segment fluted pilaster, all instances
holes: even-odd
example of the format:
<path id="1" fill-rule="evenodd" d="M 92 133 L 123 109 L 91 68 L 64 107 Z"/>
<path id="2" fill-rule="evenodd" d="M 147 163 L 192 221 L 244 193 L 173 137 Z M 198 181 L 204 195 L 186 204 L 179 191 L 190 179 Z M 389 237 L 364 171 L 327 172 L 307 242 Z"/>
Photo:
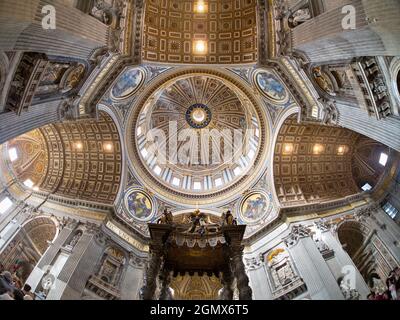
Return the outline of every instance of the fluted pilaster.
<path id="1" fill-rule="evenodd" d="M 23 111 L 19 117 L 15 112 L 8 112 L 0 114 L 0 144 L 8 141 L 18 136 L 45 125 L 57 122 L 59 118 L 58 108 L 61 102 L 60 100 L 55 100 L 57 101 L 48 102 L 30 107 L 29 111 Z"/>
<path id="2" fill-rule="evenodd" d="M 50 55 L 72 57 L 86 60 L 91 54 L 96 49 L 107 45 L 109 27 L 99 21 L 90 15 L 86 14 L 75 8 L 64 5 L 62 0 L 2 0 L 0 4 L 0 24 L 2 27 L 0 31 L 0 50 L 9 51 L 25 51 L 40 52 Z M 47 30 L 42 28 L 42 20 L 45 15 L 41 12 L 44 5 L 53 5 L 56 11 L 56 30 Z"/>
<path id="3" fill-rule="evenodd" d="M 343 295 L 339 287 L 337 282 L 311 237 L 304 235 L 289 244 L 289 250 L 300 275 L 306 284 L 308 293 L 309 293 L 312 299 L 323 300 L 329 300 L 331 299 L 340 300 L 344 299 Z"/>
<path id="4" fill-rule="evenodd" d="M 341 126 L 359 133 L 388 146 L 400 152 L 400 119 L 396 117 L 389 117 L 379 120 L 374 117 L 369 116 L 364 110 L 337 103 L 337 108 L 339 113 L 338 124 Z"/>
<path id="5" fill-rule="evenodd" d="M 361 56 L 398 55 L 400 48 L 400 40 L 397 35 L 400 31 L 400 21 L 398 17 L 400 14 L 400 3 L 396 0 L 377 1 L 375 0 L 350 0 L 346 3 L 354 6 L 356 15 L 356 28 L 345 30 L 342 26 L 342 21 L 345 17 L 347 13 L 342 13 L 342 5 L 336 8 L 322 14 L 300 25 L 292 30 L 292 46 L 294 50 L 299 50 L 306 54 L 311 62 L 320 63 L 351 58 Z"/>

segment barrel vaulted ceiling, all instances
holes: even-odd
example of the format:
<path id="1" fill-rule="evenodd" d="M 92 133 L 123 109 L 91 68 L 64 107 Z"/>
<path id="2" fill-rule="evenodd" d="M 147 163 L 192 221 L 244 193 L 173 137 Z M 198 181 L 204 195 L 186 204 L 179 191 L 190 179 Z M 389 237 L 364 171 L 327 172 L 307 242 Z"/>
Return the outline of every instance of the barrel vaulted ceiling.
<path id="1" fill-rule="evenodd" d="M 256 0 L 213 0 L 207 1 L 199 8 L 201 1 L 173 0 L 150 0 L 146 2 L 143 47 L 143 59 L 150 62 L 176 63 L 217 64 L 252 63 L 257 62 L 257 36 L 256 13 Z M 196 44 L 204 45 L 205 54 L 196 52 Z"/>
<path id="2" fill-rule="evenodd" d="M 15 152 L 17 159 L 11 163 L 12 168 L 19 181 L 26 186 L 35 190 L 49 192 L 70 198 L 97 202 L 109 204 L 113 203 L 120 187 L 122 168 L 122 154 L 119 134 L 116 126 L 110 116 L 101 112 L 98 120 L 89 120 L 52 124 L 35 130 L 18 137 L 8 142 L 7 147 L 8 151 Z"/>
<path id="3" fill-rule="evenodd" d="M 336 127 L 298 123 L 296 116 L 291 116 L 284 123 L 280 129 L 276 142 L 273 163 L 273 170 L 274 180 L 277 196 L 282 206 L 290 206 L 324 202 L 333 200 L 356 194 L 362 191 L 361 187 L 368 183 L 373 187 L 377 184 L 384 171 L 384 166 L 379 164 L 379 157 L 382 151 L 388 154 L 389 148 L 379 143 L 347 129 Z"/>

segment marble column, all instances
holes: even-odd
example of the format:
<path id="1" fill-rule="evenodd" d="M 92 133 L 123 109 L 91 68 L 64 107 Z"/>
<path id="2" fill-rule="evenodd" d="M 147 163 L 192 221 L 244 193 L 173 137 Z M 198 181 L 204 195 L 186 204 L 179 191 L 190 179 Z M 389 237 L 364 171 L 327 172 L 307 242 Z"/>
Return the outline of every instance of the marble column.
<path id="1" fill-rule="evenodd" d="M 329 268 L 313 240 L 311 238 L 311 233 L 305 228 L 301 226 L 294 226 L 291 233 L 288 237 L 284 239 L 296 267 L 301 277 L 306 284 L 308 292 L 312 300 L 343 300 L 344 297 L 335 278 Z"/>
<path id="2" fill-rule="evenodd" d="M 150 260 L 148 263 L 145 273 L 143 286 L 141 290 L 141 296 L 142 300 L 150 300 L 154 299 L 154 295 L 157 287 L 157 278 L 162 262 L 162 249 L 152 249 L 150 255 Z"/>
<path id="3" fill-rule="evenodd" d="M 73 249 L 68 259 L 56 280 L 61 284 L 58 291 L 50 292 L 48 299 L 75 300 L 81 299 L 83 293 L 89 276 L 94 273 L 95 269 L 96 263 L 101 257 L 104 248 L 96 242 L 94 232 L 85 232 L 81 237 Z"/>
<path id="4" fill-rule="evenodd" d="M 252 290 L 249 285 L 249 279 L 246 273 L 245 266 L 243 262 L 243 248 L 242 247 L 238 248 L 232 248 L 230 253 L 231 261 L 230 260 L 232 270 L 237 282 L 237 288 L 239 292 L 239 300 L 252 300 Z"/>
<path id="5" fill-rule="evenodd" d="M 28 219 L 29 215 L 33 213 L 34 207 L 28 206 L 22 201 L 18 201 L 15 207 L 11 209 L 9 213 L 4 215 L 4 217 L 0 216 L 0 253 L 6 243 L 10 241 L 17 231 L 21 229 L 23 223 Z"/>
<path id="6" fill-rule="evenodd" d="M 378 236 L 395 260 L 396 260 L 397 264 L 400 264 L 400 226 L 391 218 L 387 215 L 379 205 L 372 207 L 372 215 L 368 218 L 368 222 L 374 230 L 376 230 Z"/>

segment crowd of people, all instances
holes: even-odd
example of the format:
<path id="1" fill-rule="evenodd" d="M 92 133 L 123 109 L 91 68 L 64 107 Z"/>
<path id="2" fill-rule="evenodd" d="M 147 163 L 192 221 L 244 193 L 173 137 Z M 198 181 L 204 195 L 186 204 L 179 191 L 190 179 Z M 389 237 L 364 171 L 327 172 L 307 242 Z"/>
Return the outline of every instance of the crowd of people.
<path id="1" fill-rule="evenodd" d="M 27 284 L 23 285 L 22 282 L 15 273 L 13 275 L 10 271 L 4 270 L 4 269 L 0 262 L 0 300 L 35 300 L 35 294 L 31 292 L 31 287 Z M 396 267 L 395 269 L 390 272 L 385 284 L 386 284 L 386 290 L 371 291 L 367 298 L 369 300 L 400 300 L 400 268 Z"/>
<path id="2" fill-rule="evenodd" d="M 0 300 L 34 300 L 34 295 L 31 291 L 31 287 L 27 284 L 23 285 L 22 282 L 15 273 L 13 274 L 9 271 L 4 269 L 4 268 L 0 263 Z"/>
<path id="3" fill-rule="evenodd" d="M 371 300 L 400 300 L 400 268 L 396 267 L 395 269 L 391 271 L 386 280 L 386 289 L 384 292 L 383 290 L 379 292 L 372 292 L 368 295 L 368 299 Z"/>

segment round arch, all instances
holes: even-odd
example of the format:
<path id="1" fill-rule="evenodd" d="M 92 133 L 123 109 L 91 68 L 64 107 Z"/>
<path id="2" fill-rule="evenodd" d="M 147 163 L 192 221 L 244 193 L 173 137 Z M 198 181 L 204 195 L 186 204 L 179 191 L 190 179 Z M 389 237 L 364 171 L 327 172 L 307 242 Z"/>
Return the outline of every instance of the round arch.
<path id="1" fill-rule="evenodd" d="M 105 104 L 98 104 L 98 112 L 103 112 L 109 115 L 113 121 L 118 131 L 121 149 L 122 161 L 122 166 L 120 183 L 118 191 L 115 198 L 114 205 L 118 204 L 122 199 L 123 201 L 124 186 L 126 182 L 127 176 L 126 172 L 128 168 L 127 165 L 127 150 L 126 146 L 124 142 L 124 130 L 122 125 L 123 117 L 120 113 L 114 106 L 110 106 Z"/>
<path id="2" fill-rule="evenodd" d="M 369 228 L 363 224 L 355 220 L 347 220 L 342 222 L 338 225 L 336 235 L 339 241 L 342 245 L 344 249 L 349 255 L 352 259 L 356 255 L 358 251 L 363 245 L 366 240 L 367 240 L 369 232 Z"/>
<path id="3" fill-rule="evenodd" d="M 283 113 L 281 113 L 276 121 L 276 125 L 275 125 L 272 137 L 272 141 L 270 159 L 271 169 L 270 167 L 271 186 L 273 198 L 275 204 L 279 209 L 280 204 L 276 190 L 275 182 L 274 177 L 274 157 L 277 139 L 282 127 L 286 120 L 295 114 L 300 115 L 301 108 L 295 104 L 290 107 L 286 109 Z"/>
<path id="4" fill-rule="evenodd" d="M 50 245 L 57 237 L 59 233 L 59 223 L 55 218 L 43 215 L 32 218 L 26 221 L 9 241 L 7 245 L 0 254 L 0 260 L 5 268 L 5 269 L 17 274 L 16 275 L 23 284 L 33 269 Z"/>

